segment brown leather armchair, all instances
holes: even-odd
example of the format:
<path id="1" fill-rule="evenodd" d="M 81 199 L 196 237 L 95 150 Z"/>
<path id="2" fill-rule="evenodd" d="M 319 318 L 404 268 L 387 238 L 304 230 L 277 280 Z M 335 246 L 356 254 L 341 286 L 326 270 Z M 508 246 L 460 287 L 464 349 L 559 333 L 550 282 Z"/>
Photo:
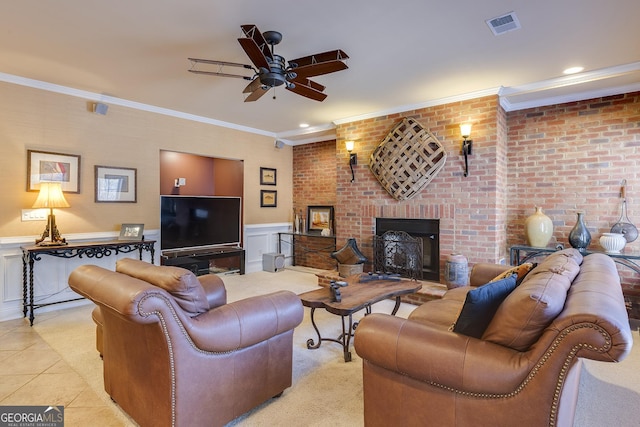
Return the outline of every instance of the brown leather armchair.
<path id="1" fill-rule="evenodd" d="M 282 393 L 292 383 L 292 346 L 293 330 L 303 319 L 303 309 L 298 296 L 291 292 L 282 291 L 226 304 L 226 292 L 220 279 L 213 275 L 197 278 L 187 270 L 176 267 L 157 266 L 131 259 L 119 260 L 115 272 L 93 265 L 83 265 L 73 271 L 69 279 L 70 288 L 99 305 L 95 314 L 98 329 L 97 346 L 102 348 L 105 390 L 117 404 L 141 426 L 220 426 L 269 399 Z"/>
<path id="2" fill-rule="evenodd" d="M 529 273 L 500 305 L 480 339 L 454 332 L 453 327 L 470 287 L 454 289 L 446 293 L 443 299 L 426 303 L 419 307 L 406 319 L 380 314 L 371 314 L 361 321 L 355 333 L 355 349 L 363 361 L 364 417 L 366 426 L 402 425 L 407 426 L 573 426 L 583 357 L 606 362 L 622 361 L 628 354 L 633 343 L 617 270 L 612 259 L 602 253 L 583 257 L 574 250 L 566 250 L 549 257 Z M 541 319 L 551 313 L 551 306 L 559 311 L 547 320 Z M 485 279 L 492 276 L 486 269 L 480 269 Z M 514 319 L 525 319 L 519 325 Z M 527 311 L 530 304 L 535 311 Z M 473 276 L 472 283 L 479 283 Z"/>

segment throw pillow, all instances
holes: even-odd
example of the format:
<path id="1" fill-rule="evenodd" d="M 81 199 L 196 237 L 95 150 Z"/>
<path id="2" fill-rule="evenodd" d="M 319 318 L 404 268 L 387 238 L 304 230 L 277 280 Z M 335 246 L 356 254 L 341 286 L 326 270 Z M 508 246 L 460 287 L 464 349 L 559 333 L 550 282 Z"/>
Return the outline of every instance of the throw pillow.
<path id="1" fill-rule="evenodd" d="M 205 312 L 210 308 L 204 289 L 193 272 L 183 268 L 171 266 L 158 266 L 150 264 L 146 262 L 128 258 L 124 258 L 117 261 L 116 266 L 116 271 L 147 282 L 168 292 L 173 296 L 177 303 L 188 315 L 192 317 Z"/>
<path id="2" fill-rule="evenodd" d="M 500 307 L 483 335 L 482 339 L 524 352 L 539 339 L 543 332 L 563 309 L 568 291 L 574 278 L 579 274 L 582 257 L 578 251 L 573 248 L 555 252 L 546 258 L 532 271 L 528 274 L 517 288 L 508 296 Z"/>
<path id="3" fill-rule="evenodd" d="M 512 274 L 511 276 L 497 281 L 488 283 L 484 285 L 469 291 L 467 294 L 463 307 L 453 328 L 454 332 L 477 338 L 481 338 L 485 330 L 491 321 L 495 313 L 502 302 L 516 286 L 516 274 Z"/>
<path id="4" fill-rule="evenodd" d="M 535 263 L 524 263 L 514 267 L 510 269 L 505 271 L 494 278 L 490 282 L 498 281 L 508 277 L 513 274 L 517 275 L 516 283 L 519 284 L 530 271 L 535 267 Z"/>

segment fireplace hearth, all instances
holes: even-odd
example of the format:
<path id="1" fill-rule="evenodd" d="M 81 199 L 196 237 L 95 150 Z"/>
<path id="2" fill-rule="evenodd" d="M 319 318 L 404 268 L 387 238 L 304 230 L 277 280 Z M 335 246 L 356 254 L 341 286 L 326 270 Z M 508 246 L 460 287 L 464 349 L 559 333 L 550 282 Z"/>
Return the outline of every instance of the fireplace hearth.
<path id="1" fill-rule="evenodd" d="M 396 246 L 385 248 L 385 244 L 376 244 L 374 256 L 377 259 L 390 259 L 388 254 L 393 254 L 398 264 L 406 261 L 407 273 L 398 272 L 405 277 L 411 277 L 415 263 L 421 263 L 421 268 L 417 266 L 421 271 L 423 280 L 439 282 L 440 278 L 439 257 L 439 219 L 418 219 L 396 218 L 376 218 L 376 241 L 380 243 L 381 241 L 380 237 L 389 231 L 398 232 L 403 232 L 414 238 L 419 238 L 422 242 L 422 254 L 421 259 L 417 260 L 409 256 L 408 260 L 404 254 L 407 248 L 406 246 L 398 251 L 398 237 L 389 240 L 389 244 Z M 384 263 L 381 268 L 384 269 Z"/>

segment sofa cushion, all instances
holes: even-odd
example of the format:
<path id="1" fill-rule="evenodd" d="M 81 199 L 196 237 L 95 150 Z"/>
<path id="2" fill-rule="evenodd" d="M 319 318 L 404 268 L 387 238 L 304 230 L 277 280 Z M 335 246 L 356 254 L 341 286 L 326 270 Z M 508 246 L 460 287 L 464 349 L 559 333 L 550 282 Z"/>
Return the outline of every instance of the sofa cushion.
<path id="1" fill-rule="evenodd" d="M 534 263 L 523 263 L 523 264 L 513 267 L 496 276 L 491 282 L 501 280 L 510 276 L 513 274 L 517 274 L 516 282 L 517 284 L 521 283 L 524 278 L 534 267 Z"/>
<path id="2" fill-rule="evenodd" d="M 527 275 L 521 283 L 504 301 L 498 309 L 484 334 L 482 339 L 521 351 L 525 351 L 538 340 L 544 330 L 563 309 L 568 291 L 572 282 L 579 272 L 582 261 L 582 255 L 575 249 L 567 249 L 552 253 Z"/>
<path id="3" fill-rule="evenodd" d="M 188 315 L 192 317 L 205 312 L 209 310 L 209 304 L 203 288 L 199 281 L 193 272 L 183 268 L 171 266 L 157 266 L 143 261 L 127 258 L 117 260 L 116 267 L 116 271 L 147 282 L 155 286 L 162 288 L 171 294 L 179 305 Z"/>
<path id="4" fill-rule="evenodd" d="M 491 321 L 497 309 L 504 300 L 513 290 L 516 286 L 517 274 L 512 274 L 511 276 L 492 282 L 471 290 L 467 293 L 463 307 L 453 328 L 454 332 L 477 338 L 481 338 L 485 330 Z"/>

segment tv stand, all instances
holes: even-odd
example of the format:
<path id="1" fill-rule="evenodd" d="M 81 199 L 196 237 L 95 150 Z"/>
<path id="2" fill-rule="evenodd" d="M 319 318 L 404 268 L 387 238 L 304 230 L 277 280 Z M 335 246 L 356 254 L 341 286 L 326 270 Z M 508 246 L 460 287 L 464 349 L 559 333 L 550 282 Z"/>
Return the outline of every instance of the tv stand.
<path id="1" fill-rule="evenodd" d="M 240 260 L 238 268 L 226 268 L 220 271 L 238 271 L 241 275 L 245 274 L 245 252 L 243 248 L 236 246 L 217 246 L 215 247 L 170 250 L 162 252 L 161 261 L 162 265 L 167 265 L 176 266 L 188 269 L 198 275 L 209 274 L 216 271 L 211 271 L 212 260 L 236 257 Z"/>

